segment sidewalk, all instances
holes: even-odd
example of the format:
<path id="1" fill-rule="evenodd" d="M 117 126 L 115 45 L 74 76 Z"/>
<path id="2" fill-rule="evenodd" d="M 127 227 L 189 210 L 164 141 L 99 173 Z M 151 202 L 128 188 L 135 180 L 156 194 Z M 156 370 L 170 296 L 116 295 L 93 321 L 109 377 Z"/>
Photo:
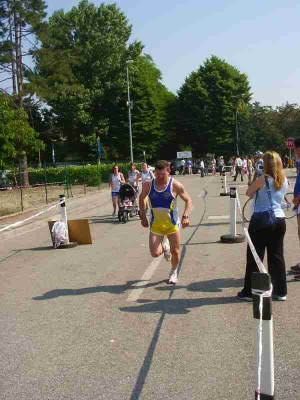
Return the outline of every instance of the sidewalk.
<path id="1" fill-rule="evenodd" d="M 98 192 L 85 195 L 75 198 L 66 199 L 66 203 L 68 216 L 72 216 L 76 211 L 76 214 L 80 213 L 86 210 L 90 210 L 105 204 L 111 201 L 110 190 L 109 188 L 105 187 Z M 45 221 L 56 219 L 59 213 L 58 207 L 56 207 L 47 212 L 32 219 L 22 224 L 0 233 L 0 240 L 5 240 L 24 233 L 32 231 L 44 225 Z M 46 210 L 59 202 L 58 198 L 56 203 L 52 203 L 39 208 L 15 215 L 4 217 L 0 219 L 0 229 L 20 221 L 22 221 L 44 210 Z"/>

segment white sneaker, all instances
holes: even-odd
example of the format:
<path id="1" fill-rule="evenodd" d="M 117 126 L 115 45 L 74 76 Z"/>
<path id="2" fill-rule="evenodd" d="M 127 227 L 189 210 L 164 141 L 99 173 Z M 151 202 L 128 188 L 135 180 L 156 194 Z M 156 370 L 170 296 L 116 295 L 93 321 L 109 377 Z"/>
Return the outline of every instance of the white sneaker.
<path id="1" fill-rule="evenodd" d="M 172 284 L 176 284 L 178 279 L 177 270 L 178 269 L 174 270 L 171 269 L 169 278 L 169 282 L 167 283 Z"/>
<path id="2" fill-rule="evenodd" d="M 163 245 L 164 258 L 167 260 L 165 261 L 170 261 L 171 259 L 171 255 L 169 241 L 167 240 L 163 243 L 162 247 Z"/>

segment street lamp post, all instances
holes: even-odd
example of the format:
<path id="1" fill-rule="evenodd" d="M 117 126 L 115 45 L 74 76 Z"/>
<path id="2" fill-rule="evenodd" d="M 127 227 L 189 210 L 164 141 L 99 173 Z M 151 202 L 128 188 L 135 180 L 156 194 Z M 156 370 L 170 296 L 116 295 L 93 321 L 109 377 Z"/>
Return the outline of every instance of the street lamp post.
<path id="1" fill-rule="evenodd" d="M 54 139 L 50 138 L 50 139 L 52 142 L 52 161 L 55 167 L 56 160 L 55 155 L 55 142 L 58 140 Z"/>
<path id="2" fill-rule="evenodd" d="M 127 89 L 128 99 L 127 104 L 128 108 L 129 124 L 129 128 L 130 146 L 130 154 L 131 162 L 133 162 L 133 152 L 132 135 L 131 116 L 131 110 L 132 106 L 130 98 L 130 92 L 129 77 L 129 73 L 128 64 L 132 63 L 134 61 L 132 60 L 128 60 L 126 61 L 127 79 Z"/>
<path id="3" fill-rule="evenodd" d="M 239 139 L 238 122 L 238 104 L 239 104 L 238 102 L 236 109 L 235 117 L 236 121 L 236 152 L 238 156 L 239 154 Z"/>

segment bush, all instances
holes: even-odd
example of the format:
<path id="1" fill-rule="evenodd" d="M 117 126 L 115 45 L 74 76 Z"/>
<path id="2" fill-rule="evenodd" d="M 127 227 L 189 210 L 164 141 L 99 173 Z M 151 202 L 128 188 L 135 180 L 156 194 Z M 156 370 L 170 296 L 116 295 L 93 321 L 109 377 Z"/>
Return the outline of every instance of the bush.
<path id="1" fill-rule="evenodd" d="M 72 165 L 68 165 L 55 167 L 37 168 L 28 168 L 29 181 L 30 185 L 40 185 L 45 184 L 45 178 L 48 184 L 64 184 L 67 182 L 71 185 L 81 185 L 85 184 L 88 186 L 97 186 L 104 182 L 108 182 L 114 163 L 108 164 L 93 165 L 89 164 L 76 166 Z M 8 177 L 11 181 L 15 181 L 14 174 L 19 186 L 20 184 L 20 175 L 17 171 L 8 173 Z M 127 172 L 129 169 L 129 163 L 119 163 L 119 168 L 124 174 L 125 180 L 127 177 Z"/>

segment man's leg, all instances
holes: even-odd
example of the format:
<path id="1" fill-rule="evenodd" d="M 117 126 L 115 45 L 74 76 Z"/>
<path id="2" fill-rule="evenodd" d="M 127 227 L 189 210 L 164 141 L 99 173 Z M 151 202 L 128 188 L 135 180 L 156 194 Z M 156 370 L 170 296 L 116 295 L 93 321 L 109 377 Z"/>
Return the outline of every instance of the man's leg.
<path id="1" fill-rule="evenodd" d="M 159 257 L 163 252 L 162 242 L 164 237 L 165 236 L 155 234 L 151 232 L 149 234 L 149 248 L 151 256 L 155 258 Z"/>
<path id="2" fill-rule="evenodd" d="M 180 246 L 180 232 L 178 229 L 178 231 L 172 234 L 167 236 L 168 239 L 170 244 L 170 250 L 172 257 L 171 261 L 172 269 L 172 270 L 176 270 L 178 266 L 179 262 Z"/>
<path id="3" fill-rule="evenodd" d="M 177 282 L 177 270 L 179 262 L 180 248 L 180 232 L 178 229 L 178 231 L 172 234 L 167 236 L 170 244 L 170 251 L 172 256 L 171 260 L 171 264 L 172 266 L 169 279 L 169 283 L 172 284 L 176 284 Z"/>
<path id="4" fill-rule="evenodd" d="M 296 265 L 291 267 L 292 271 L 297 272 L 295 273 L 300 274 L 300 263 L 299 261 Z M 297 215 L 298 232 L 299 244 L 300 242 L 300 215 Z"/>

